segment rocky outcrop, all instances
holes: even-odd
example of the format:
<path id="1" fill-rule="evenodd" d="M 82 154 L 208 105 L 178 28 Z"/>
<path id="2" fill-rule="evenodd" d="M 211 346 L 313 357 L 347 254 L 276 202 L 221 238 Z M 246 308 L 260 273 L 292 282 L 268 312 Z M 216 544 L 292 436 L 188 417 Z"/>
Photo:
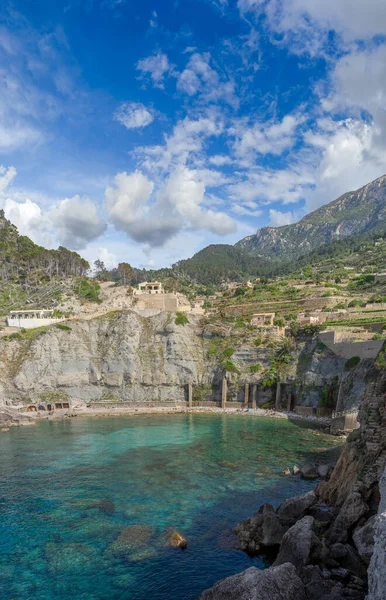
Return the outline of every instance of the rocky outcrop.
<path id="1" fill-rule="evenodd" d="M 296 573 L 295 567 L 288 563 L 277 567 L 273 567 L 269 569 L 262 571 L 254 567 L 252 567 L 238 574 L 220 581 L 211 588 L 203 592 L 198 600 L 298 600 L 307 600 L 303 583 Z"/>
<path id="2" fill-rule="evenodd" d="M 270 505 L 263 505 L 255 515 L 237 526 L 236 532 L 240 540 L 240 547 L 250 552 L 262 552 L 267 544 L 267 537 L 264 543 L 264 528 L 273 523 L 277 527 L 281 526 L 280 535 L 270 538 L 276 542 L 280 538 L 275 563 L 265 573 L 273 573 L 275 569 L 292 565 L 299 580 L 299 593 L 309 600 L 339 600 L 345 598 L 364 600 L 367 589 L 367 570 L 368 564 L 369 593 L 368 600 L 384 600 L 386 596 L 386 471 L 384 474 L 386 453 L 386 370 L 375 365 L 369 374 L 366 392 L 359 411 L 360 428 L 348 436 L 347 443 L 329 480 L 320 482 L 315 490 L 301 496 L 287 500 L 275 511 Z M 252 570 L 225 580 L 209 590 L 204 598 L 259 598 L 253 583 L 258 577 Z M 377 362 L 382 366 L 385 358 L 383 354 Z M 382 499 L 379 505 L 380 491 Z"/>
<path id="3" fill-rule="evenodd" d="M 386 514 L 386 470 L 380 480 L 381 501 L 379 507 L 378 514 L 375 519 L 374 534 L 374 548 L 368 573 L 369 577 L 369 594 L 366 600 L 384 600 L 386 597 Z"/>

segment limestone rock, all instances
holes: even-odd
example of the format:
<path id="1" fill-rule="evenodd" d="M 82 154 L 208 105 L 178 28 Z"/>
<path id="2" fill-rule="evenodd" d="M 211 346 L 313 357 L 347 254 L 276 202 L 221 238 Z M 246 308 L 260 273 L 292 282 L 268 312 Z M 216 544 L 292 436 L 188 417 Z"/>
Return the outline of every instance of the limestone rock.
<path id="1" fill-rule="evenodd" d="M 240 573 L 222 580 L 209 589 L 203 592 L 198 600 L 299 600 L 306 600 L 305 588 L 293 565 L 289 563 L 263 570 L 252 567 Z"/>
<path id="2" fill-rule="evenodd" d="M 374 548 L 373 553 L 368 571 L 369 585 L 369 591 L 368 600 L 384 600 L 386 597 L 386 571 L 385 567 L 386 561 L 386 469 L 380 481 L 381 501 L 379 507 L 378 514 L 375 520 L 374 535 Z"/>
<path id="3" fill-rule="evenodd" d="M 252 517 L 240 523 L 235 530 L 240 542 L 240 549 L 253 553 L 258 552 L 262 546 L 268 547 L 272 546 L 279 545 L 286 530 L 282 525 L 271 504 L 264 504 Z"/>
<path id="4" fill-rule="evenodd" d="M 303 479 L 316 479 L 318 478 L 318 474 L 314 467 L 309 464 L 305 464 L 301 469 L 301 475 Z"/>
<path id="5" fill-rule="evenodd" d="M 277 510 L 277 514 L 282 524 L 289 526 L 293 525 L 296 521 L 304 516 L 309 508 L 318 501 L 313 490 L 302 495 L 285 500 L 279 507 Z"/>
<path id="6" fill-rule="evenodd" d="M 291 475 L 291 471 L 290 471 L 289 467 L 286 467 L 282 472 L 281 474 L 284 476 L 289 476 Z"/>
<path id="7" fill-rule="evenodd" d="M 172 532 L 170 536 L 169 541 L 170 546 L 174 547 L 175 548 L 179 548 L 183 549 L 187 548 L 187 540 L 179 532 L 175 531 L 173 532 Z"/>
<path id="8" fill-rule="evenodd" d="M 362 498 L 361 494 L 357 492 L 352 492 L 345 501 L 340 510 L 337 517 L 331 527 L 329 532 L 328 537 L 330 543 L 339 542 L 345 543 L 348 538 L 348 531 L 358 522 L 360 518 L 368 512 L 369 508 Z"/>
<path id="9" fill-rule="evenodd" d="M 374 541 L 375 516 L 373 516 L 362 526 L 356 528 L 353 534 L 353 540 L 356 548 L 360 557 L 368 564 L 370 563 L 371 557 L 373 553 Z"/>
<path id="10" fill-rule="evenodd" d="M 329 473 L 330 469 L 329 465 L 319 465 L 317 468 L 317 472 L 319 477 L 323 479 L 327 478 Z"/>
<path id="11" fill-rule="evenodd" d="M 293 468 L 293 474 L 296 475 L 301 472 L 301 470 L 298 466 L 294 465 Z"/>
<path id="12" fill-rule="evenodd" d="M 305 516 L 287 531 L 282 540 L 279 553 L 273 566 L 278 566 L 288 562 L 299 568 L 311 562 L 320 554 L 322 546 L 320 541 L 315 534 L 313 530 L 314 518 L 310 516 Z"/>

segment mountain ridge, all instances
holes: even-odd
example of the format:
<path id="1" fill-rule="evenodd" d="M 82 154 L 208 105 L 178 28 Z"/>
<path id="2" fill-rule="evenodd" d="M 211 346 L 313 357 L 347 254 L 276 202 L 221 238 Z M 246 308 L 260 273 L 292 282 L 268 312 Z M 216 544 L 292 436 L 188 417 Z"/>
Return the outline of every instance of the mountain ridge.
<path id="1" fill-rule="evenodd" d="M 338 198 L 308 214 L 296 223 L 279 227 L 265 227 L 258 229 L 256 233 L 243 239 L 236 243 L 235 247 L 248 254 L 268 258 L 295 258 L 319 247 L 337 240 L 369 232 L 379 227 L 386 226 L 386 174 L 354 191 L 347 192 Z"/>

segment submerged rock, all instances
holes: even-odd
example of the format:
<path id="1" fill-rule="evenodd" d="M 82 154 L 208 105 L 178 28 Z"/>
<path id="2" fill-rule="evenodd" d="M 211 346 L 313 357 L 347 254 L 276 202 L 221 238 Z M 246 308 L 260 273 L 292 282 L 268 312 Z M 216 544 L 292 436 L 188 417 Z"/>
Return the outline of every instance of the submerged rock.
<path id="1" fill-rule="evenodd" d="M 106 553 L 108 556 L 121 557 L 125 557 L 132 561 L 142 560 L 150 556 L 149 552 L 144 552 L 148 544 L 154 533 L 153 527 L 143 524 L 127 526 L 120 534 L 117 539 L 112 542 L 107 548 Z"/>
<path id="2" fill-rule="evenodd" d="M 262 570 L 252 567 L 240 573 L 222 580 L 209 589 L 203 592 L 198 600 L 302 600 L 306 600 L 305 588 L 301 580 L 296 573 L 295 569 L 292 564 L 287 563 L 280 566 Z"/>
<path id="3" fill-rule="evenodd" d="M 48 569 L 52 572 L 81 572 L 95 569 L 97 560 L 97 551 L 93 548 L 85 544 L 79 543 L 50 543 L 46 545 L 45 554 L 48 565 Z"/>
<path id="4" fill-rule="evenodd" d="M 108 515 L 114 514 L 115 512 L 115 507 L 114 503 L 110 500 L 106 499 L 103 499 L 97 506 L 100 511 Z"/>

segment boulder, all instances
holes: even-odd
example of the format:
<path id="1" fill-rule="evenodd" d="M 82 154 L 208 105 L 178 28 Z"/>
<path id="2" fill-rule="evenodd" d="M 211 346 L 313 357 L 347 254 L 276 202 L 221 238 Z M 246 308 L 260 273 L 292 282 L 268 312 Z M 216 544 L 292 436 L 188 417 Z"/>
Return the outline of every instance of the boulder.
<path id="1" fill-rule="evenodd" d="M 293 467 L 293 474 L 296 475 L 299 473 L 301 473 L 301 469 L 295 465 Z"/>
<path id="2" fill-rule="evenodd" d="M 259 511 L 250 518 L 240 523 L 235 530 L 240 542 L 239 548 L 251 553 L 255 553 L 259 551 L 262 546 L 269 547 L 279 545 L 285 532 L 285 528 L 282 525 L 272 505 L 265 504 L 260 507 Z"/>
<path id="3" fill-rule="evenodd" d="M 355 576 L 364 577 L 366 576 L 366 572 L 367 570 L 365 565 L 355 551 L 349 544 L 335 543 L 330 547 L 329 552 L 329 557 L 334 560 L 338 562 L 340 566 L 349 571 Z"/>
<path id="4" fill-rule="evenodd" d="M 289 563 L 263 570 L 252 567 L 240 573 L 222 580 L 201 594 L 198 600 L 299 600 L 307 600 L 303 583 L 296 573 L 294 566 Z"/>
<path id="5" fill-rule="evenodd" d="M 375 521 L 376 517 L 372 516 L 363 526 L 356 528 L 353 534 L 353 539 L 354 543 L 359 555 L 366 564 L 369 564 L 373 553 L 374 541 L 374 533 Z"/>
<path id="6" fill-rule="evenodd" d="M 313 531 L 314 522 L 314 518 L 310 516 L 305 516 L 287 531 L 282 540 L 279 553 L 274 565 L 277 566 L 289 562 L 297 568 L 303 567 L 307 564 L 312 562 L 319 557 L 322 549 L 322 544 Z"/>
<path id="7" fill-rule="evenodd" d="M 307 598 L 314 600 L 324 600 L 326 596 L 330 593 L 333 587 L 333 583 L 331 580 L 329 571 L 327 578 L 323 571 L 318 566 L 312 565 L 308 565 L 301 569 L 299 574 L 305 587 Z"/>
<path id="8" fill-rule="evenodd" d="M 177 531 L 173 531 L 175 532 L 172 532 L 169 538 L 169 543 L 171 547 L 177 548 L 186 549 L 188 544 L 187 545 L 187 540 Z"/>
<path id="9" fill-rule="evenodd" d="M 319 465 L 317 468 L 317 472 L 319 477 L 323 479 L 326 479 L 328 476 L 330 469 L 329 465 Z"/>
<path id="10" fill-rule="evenodd" d="M 349 531 L 369 509 L 367 504 L 363 500 L 361 495 L 357 492 L 352 492 L 346 499 L 328 533 L 328 540 L 330 544 L 338 542 L 344 543 L 348 540 Z"/>
<path id="11" fill-rule="evenodd" d="M 98 503 L 97 507 L 101 512 L 105 514 L 110 515 L 115 513 L 115 506 L 114 504 L 111 500 L 105 499 Z"/>
<path id="12" fill-rule="evenodd" d="M 282 472 L 281 474 L 284 476 L 289 476 L 291 475 L 291 471 L 290 471 L 289 467 L 286 467 Z"/>
<path id="13" fill-rule="evenodd" d="M 314 491 L 311 491 L 296 497 L 290 498 L 282 503 L 276 511 L 281 523 L 285 526 L 291 526 L 299 519 L 306 515 L 307 511 L 317 500 Z"/>
<path id="14" fill-rule="evenodd" d="M 319 475 L 315 468 L 311 465 L 309 464 L 305 464 L 301 469 L 301 475 L 303 479 L 317 479 Z"/>

